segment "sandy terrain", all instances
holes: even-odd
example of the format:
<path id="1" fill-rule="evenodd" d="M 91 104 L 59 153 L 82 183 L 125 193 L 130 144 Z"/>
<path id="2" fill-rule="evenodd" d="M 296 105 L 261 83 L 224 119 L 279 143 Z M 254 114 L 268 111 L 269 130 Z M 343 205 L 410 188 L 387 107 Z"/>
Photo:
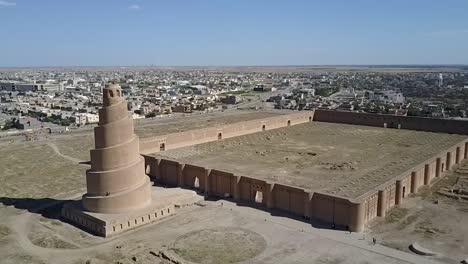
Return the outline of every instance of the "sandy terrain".
<path id="1" fill-rule="evenodd" d="M 347 197 L 356 197 L 363 194 L 371 189 L 464 140 L 466 136 L 360 126 L 329 123 L 313 122 L 264 132 L 162 152 L 155 155 L 188 163 L 231 172 L 241 175 L 250 176 L 314 190 L 318 190 Z"/>
<path id="2" fill-rule="evenodd" d="M 385 245 L 401 250 L 409 251 L 408 244 L 415 242 L 434 252 L 444 255 L 444 262 L 449 263 L 460 263 L 461 260 L 468 257 L 468 214 L 468 201 L 458 200 L 437 194 L 437 190 L 443 187 L 448 187 L 452 186 L 459 176 L 464 175 L 456 173 L 451 173 L 429 188 L 426 187 L 424 191 L 409 199 L 401 206 L 392 210 L 389 216 L 383 221 L 381 220 L 371 227 L 372 233 Z M 463 167 L 468 168 L 468 163 L 465 163 Z"/>
<path id="3" fill-rule="evenodd" d="M 188 233 L 178 238 L 172 245 L 172 250 L 178 255 L 184 259 L 192 262 L 199 263 L 213 264 L 222 263 L 232 263 L 244 261 L 254 257 L 258 255 L 265 250 L 267 243 L 263 237 L 257 233 L 247 229 L 231 227 L 220 227 L 216 228 L 204 229 Z"/>
<path id="4" fill-rule="evenodd" d="M 49 208 L 47 212 L 41 211 L 37 213 L 21 212 L 12 207 L 0 209 L 2 224 L 0 242 L 1 263 L 58 263 L 62 264 L 109 263 L 232 263 L 240 261 L 244 263 L 312 263 L 335 264 L 368 264 L 372 263 L 393 264 L 416 263 L 433 264 L 438 258 L 425 258 L 370 243 L 371 237 L 360 234 L 351 234 L 341 231 L 313 228 L 311 224 L 286 217 L 279 212 L 271 213 L 249 207 L 240 206 L 228 201 L 206 201 L 195 205 L 182 208 L 174 215 L 150 225 L 106 239 L 92 236 L 68 224 L 53 218 L 59 208 Z"/>
<path id="5" fill-rule="evenodd" d="M 0 151 L 0 180 L 2 183 L 0 189 L 0 197 L 3 199 L 8 198 L 17 199 L 20 203 L 22 198 L 49 198 L 68 194 L 70 192 L 75 192 L 85 187 L 85 179 L 84 175 L 86 167 L 62 157 L 54 151 L 54 149 L 45 143 L 32 143 L 17 144 L 9 146 L 3 146 Z"/>
<path id="6" fill-rule="evenodd" d="M 222 259 L 225 264 L 240 260 L 244 263 L 300 263 L 351 264 L 380 263 L 387 264 L 413 263 L 430 264 L 447 258 L 422 257 L 370 243 L 373 234 L 348 234 L 342 231 L 319 229 L 308 223 L 276 211 L 266 211 L 255 208 L 238 205 L 229 201 L 206 201 L 200 204 L 180 209 L 175 215 L 150 225 L 106 239 L 93 236 L 61 220 L 58 216 L 62 203 L 68 199 L 79 197 L 85 190 L 85 171 L 88 165 L 80 165 L 78 161 L 87 159 L 88 147 L 75 137 L 92 141 L 92 136 L 88 132 L 61 136 L 45 141 L 9 144 L 3 144 L 0 150 L 0 229 L 0 264 L 32 263 L 90 264 L 101 263 L 187 263 L 191 260 L 201 263 L 214 263 L 213 259 Z M 352 140 L 363 139 L 358 130 L 363 129 L 369 135 L 382 133 L 386 137 L 388 132 L 382 132 L 377 128 L 361 128 L 354 130 L 337 130 L 333 127 L 329 127 L 323 141 L 316 142 L 314 150 L 315 156 L 301 146 L 302 142 L 308 142 L 306 138 L 313 137 L 313 129 L 306 127 L 304 136 L 298 126 L 296 150 L 288 152 L 278 148 L 279 155 L 292 160 L 296 157 L 319 157 L 328 150 L 320 147 L 321 142 L 342 142 L 343 132 Z M 452 224 L 446 236 L 452 235 L 455 239 L 467 233 L 462 225 L 456 225 L 457 221 L 466 221 L 464 210 L 457 213 L 458 203 L 443 202 L 441 207 L 451 212 L 449 219 L 444 219 L 441 210 L 437 223 Z M 377 225 L 374 231 L 382 241 L 392 246 L 391 233 L 402 229 L 389 225 L 379 234 Z M 393 151 L 401 150 L 400 141 L 387 142 L 380 137 L 369 137 L 368 141 L 374 144 L 388 144 L 387 148 Z M 280 129 L 279 135 L 271 132 L 277 143 L 287 142 L 290 134 L 283 135 Z M 452 247 L 454 259 L 462 256 L 463 248 Z M 259 142 L 267 146 L 270 140 L 254 137 L 249 145 Z M 173 122 L 190 129 L 190 118 Z M 398 246 L 404 249 L 410 243 L 401 239 Z M 345 146 L 358 149 L 358 145 L 368 146 L 362 142 Z M 224 146 L 227 159 L 234 159 Z M 431 204 L 430 198 L 422 204 L 423 208 Z M 249 157 L 265 157 L 255 152 Z M 228 122 L 233 119 L 226 118 L 216 122 Z M 330 164 L 326 164 L 326 171 L 330 171 Z M 238 148 L 232 144 L 229 149 Z M 446 244 L 448 250 L 452 244 Z M 199 259 L 204 254 L 207 258 Z M 421 243 L 428 247 L 432 245 Z"/>

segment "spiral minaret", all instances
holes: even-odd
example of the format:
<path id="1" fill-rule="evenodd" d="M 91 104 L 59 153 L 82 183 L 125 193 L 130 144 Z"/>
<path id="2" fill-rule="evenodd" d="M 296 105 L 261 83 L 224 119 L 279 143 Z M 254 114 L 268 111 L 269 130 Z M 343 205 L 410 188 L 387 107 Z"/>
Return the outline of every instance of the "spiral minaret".
<path id="1" fill-rule="evenodd" d="M 86 172 L 87 192 L 83 197 L 82 204 L 84 209 L 90 212 L 103 213 L 107 214 L 116 213 L 123 213 L 143 208 L 151 203 L 151 186 L 149 178 L 146 175 L 144 169 L 144 159 L 139 152 L 139 139 L 134 132 L 133 120 L 127 111 L 127 101 L 123 98 L 120 86 L 116 84 L 108 84 L 103 90 L 103 106 L 99 111 L 99 125 L 94 129 L 95 141 L 95 149 L 91 150 L 91 168 Z"/>

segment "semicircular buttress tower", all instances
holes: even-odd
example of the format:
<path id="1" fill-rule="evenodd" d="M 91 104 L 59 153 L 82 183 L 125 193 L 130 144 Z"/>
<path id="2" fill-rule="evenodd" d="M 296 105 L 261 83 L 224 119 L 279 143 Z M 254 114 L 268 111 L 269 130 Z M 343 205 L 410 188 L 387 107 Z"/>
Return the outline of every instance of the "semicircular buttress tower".
<path id="1" fill-rule="evenodd" d="M 99 111 L 99 125 L 94 129 L 95 143 L 95 149 L 91 150 L 91 168 L 86 172 L 87 191 L 82 200 L 84 209 L 91 212 L 102 213 L 123 213 L 142 208 L 150 204 L 151 200 L 151 183 L 144 170 L 144 158 L 140 155 L 139 146 L 139 137 L 134 133 L 133 118 L 128 114 L 127 107 L 127 103 L 124 99 L 119 85 L 113 84 L 109 84 L 103 90 L 103 106 Z"/>

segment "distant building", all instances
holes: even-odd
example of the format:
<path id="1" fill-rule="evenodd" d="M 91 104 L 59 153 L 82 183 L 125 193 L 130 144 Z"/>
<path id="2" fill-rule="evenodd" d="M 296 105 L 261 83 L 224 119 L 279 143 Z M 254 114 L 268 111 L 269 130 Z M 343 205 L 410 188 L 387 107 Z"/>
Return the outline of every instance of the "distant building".
<path id="1" fill-rule="evenodd" d="M 0 83 L 0 90 L 9 91 L 16 91 L 23 92 L 38 91 L 40 88 L 41 90 L 41 85 L 28 83 L 20 83 L 10 82 L 6 82 L 4 83 Z"/>
<path id="2" fill-rule="evenodd" d="M 253 91 L 262 92 L 271 91 L 275 91 L 277 90 L 276 86 L 275 89 L 272 84 L 273 83 L 264 83 L 260 84 L 257 84 L 253 89 Z"/>
<path id="3" fill-rule="evenodd" d="M 393 103 L 400 104 L 405 102 L 405 98 L 402 93 L 396 92 L 391 90 L 389 91 L 369 92 L 369 99 L 374 101 L 378 101 L 386 103 Z"/>
<path id="4" fill-rule="evenodd" d="M 21 92 L 28 92 L 52 90 L 58 90 L 60 89 L 58 84 L 48 83 L 28 83 L 8 82 L 1 82 L 0 85 L 0 90 L 7 91 L 16 92 L 14 91 Z"/>
<path id="5" fill-rule="evenodd" d="M 190 82 L 188 81 L 177 81 L 176 84 L 178 86 L 184 86 L 182 87 L 190 86 Z"/>
<path id="6" fill-rule="evenodd" d="M 158 106 L 154 104 L 149 102 L 146 102 L 142 104 L 140 108 L 140 114 L 144 116 L 156 111 L 157 113 L 159 110 L 159 106 Z"/>
<path id="7" fill-rule="evenodd" d="M 313 88 L 302 88 L 298 91 L 302 94 L 301 96 L 302 98 L 300 99 L 303 99 L 303 95 L 315 96 L 315 94 L 316 90 Z"/>
<path id="8" fill-rule="evenodd" d="M 234 95 L 229 95 L 220 99 L 221 102 L 225 104 L 237 104 L 241 102 L 243 97 Z"/>
<path id="9" fill-rule="evenodd" d="M 192 113 L 192 105 L 190 104 L 180 104 L 182 105 L 178 105 L 174 106 L 173 111 L 173 112 L 186 113 Z"/>
<path id="10" fill-rule="evenodd" d="M 206 86 L 202 85 L 193 85 L 189 87 L 192 89 L 194 94 L 207 94 L 208 90 Z"/>
<path id="11" fill-rule="evenodd" d="M 75 123 L 80 126 L 90 124 L 94 124 L 99 122 L 99 116 L 95 114 L 85 113 L 79 113 L 75 115 Z"/>

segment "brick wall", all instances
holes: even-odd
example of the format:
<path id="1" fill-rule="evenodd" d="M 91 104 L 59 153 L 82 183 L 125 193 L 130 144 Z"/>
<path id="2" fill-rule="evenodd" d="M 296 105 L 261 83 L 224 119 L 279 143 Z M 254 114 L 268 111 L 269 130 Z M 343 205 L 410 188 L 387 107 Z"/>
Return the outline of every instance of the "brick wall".
<path id="1" fill-rule="evenodd" d="M 422 131 L 436 132 L 456 134 L 468 135 L 468 122 L 459 120 L 441 119 L 401 116 L 377 114 L 361 113 L 320 110 L 315 110 L 313 119 L 314 121 L 327 122 L 350 124 L 380 127 L 384 127 L 385 123 L 387 128 L 397 128 Z"/>
<path id="2" fill-rule="evenodd" d="M 140 152 L 146 154 L 159 152 L 161 148 L 161 144 L 164 144 L 164 150 L 174 149 L 218 140 L 221 133 L 222 139 L 240 136 L 249 134 L 288 126 L 298 124 L 309 122 L 313 119 L 314 113 L 313 111 L 303 111 L 285 115 L 280 115 L 268 118 L 241 122 L 220 126 L 198 129 L 154 137 L 141 138 L 140 143 Z"/>
<path id="3" fill-rule="evenodd" d="M 369 223 L 377 217 L 384 217 L 388 211 L 396 205 L 404 202 L 412 192 L 417 192 L 421 186 L 430 185 L 434 180 L 443 176 L 444 171 L 453 169 L 464 160 L 468 158 L 468 141 L 465 140 L 446 150 L 389 181 L 369 191 L 356 199 L 347 199 L 323 193 L 310 191 L 277 183 L 273 183 L 245 176 L 239 176 L 232 173 L 146 156 L 145 161 L 146 172 L 153 180 L 167 185 L 194 188 L 209 195 L 224 198 L 232 198 L 238 201 L 259 203 L 266 207 L 282 210 L 292 214 L 314 219 L 336 226 L 348 227 L 352 231 L 361 231 Z M 343 112 L 323 111 L 319 110 L 314 112 L 301 112 L 297 114 L 279 116 L 266 119 L 243 122 L 225 126 L 184 132 L 164 136 L 153 140 L 154 146 L 147 142 L 147 149 L 158 150 L 163 141 L 166 149 L 218 140 L 218 134 L 222 132 L 222 138 L 231 137 L 308 122 L 312 119 L 316 121 L 375 126 L 400 127 L 404 129 L 411 129 L 438 132 L 444 132 L 468 134 L 468 130 L 463 130 L 466 124 L 459 121 L 404 117 Z M 438 129 L 438 125 L 446 127 Z M 431 125 L 432 120 L 436 123 Z"/>

